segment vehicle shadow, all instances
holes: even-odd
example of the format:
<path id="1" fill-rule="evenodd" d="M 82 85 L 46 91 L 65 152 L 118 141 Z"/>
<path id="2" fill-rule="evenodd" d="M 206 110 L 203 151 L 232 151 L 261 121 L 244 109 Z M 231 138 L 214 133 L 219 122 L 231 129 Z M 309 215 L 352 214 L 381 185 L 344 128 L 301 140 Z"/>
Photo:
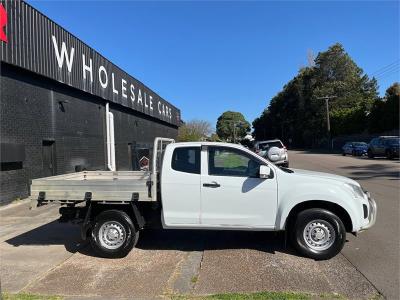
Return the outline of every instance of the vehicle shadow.
<path id="1" fill-rule="evenodd" d="M 221 250 L 232 250 L 247 249 L 260 251 L 272 254 L 277 252 L 281 252 L 297 256 L 300 256 L 294 249 L 285 243 L 285 237 L 284 233 L 266 232 L 232 231 L 196 230 L 179 230 L 147 229 L 140 232 L 140 238 L 135 248 L 143 250 L 157 250 L 166 251 L 173 250 L 189 252 L 196 251 Z M 91 249 L 90 245 L 79 250 L 80 253 L 90 256 L 97 256 L 95 252 Z"/>
<path id="2" fill-rule="evenodd" d="M 64 245 L 67 251 L 73 253 L 77 252 L 82 246 L 84 242 L 81 240 L 80 233 L 80 229 L 78 225 L 67 223 L 59 223 L 57 219 L 51 222 L 40 226 L 11 238 L 4 242 L 15 247 L 26 246 L 33 246 L 60 245 Z"/>
<path id="3" fill-rule="evenodd" d="M 284 232 L 230 231 L 196 230 L 179 230 L 147 229 L 140 232 L 140 238 L 136 247 L 143 250 L 167 250 L 190 251 L 218 250 L 233 249 L 249 249 L 261 251 L 273 254 L 276 252 L 282 252 L 295 255 L 299 255 L 292 248 L 286 245 Z M 64 223 L 60 223 L 56 220 L 4 241 L 8 244 L 17 247 L 23 246 L 64 245 L 67 252 L 74 253 L 78 252 L 84 255 L 96 257 L 99 256 L 91 249 L 89 241 L 83 241 L 80 236 L 80 229 L 78 225 Z"/>
<path id="4" fill-rule="evenodd" d="M 349 170 L 350 172 L 349 174 L 352 179 L 359 180 L 371 178 L 386 177 L 392 180 L 398 180 L 400 177 L 400 171 L 397 166 L 393 166 L 386 164 L 381 164 L 375 163 L 377 164 L 361 165 L 351 165 L 339 167 L 340 169 Z"/>

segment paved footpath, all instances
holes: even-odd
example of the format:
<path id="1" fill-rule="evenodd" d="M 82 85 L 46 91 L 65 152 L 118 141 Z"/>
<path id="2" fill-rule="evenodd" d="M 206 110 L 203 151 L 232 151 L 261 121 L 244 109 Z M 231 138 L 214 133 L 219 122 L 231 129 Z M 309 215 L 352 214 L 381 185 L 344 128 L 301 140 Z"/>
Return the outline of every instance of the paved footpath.
<path id="1" fill-rule="evenodd" d="M 363 248 L 379 237 L 381 224 L 377 223 L 377 229 L 365 233 L 357 239 L 350 237 L 343 253 L 330 260 L 319 262 L 298 256 L 284 246 L 284 238 L 282 234 L 259 232 L 221 231 L 159 230 L 141 232 L 141 237 L 137 246 L 126 258 L 112 260 L 95 257 L 89 246 L 79 239 L 79 227 L 69 224 L 61 224 L 56 221 L 58 214 L 58 207 L 49 206 L 30 211 L 27 203 L 0 209 L 0 251 L 1 261 L 0 272 L 3 291 L 14 292 L 24 291 L 40 294 L 57 294 L 72 299 L 78 299 L 82 297 L 112 299 L 122 298 L 135 299 L 152 299 L 176 293 L 197 295 L 232 292 L 275 291 L 294 291 L 316 293 L 337 293 L 352 299 L 369 299 L 378 293 L 375 287 L 387 293 L 389 299 L 397 295 L 395 291 L 390 289 L 396 269 L 377 253 L 374 245 Z M 313 169 L 313 154 L 290 152 L 292 166 L 304 162 L 304 168 Z M 368 273 L 368 269 L 381 268 L 377 266 L 370 268 L 370 264 L 384 264 L 382 274 L 389 283 L 381 285 L 373 276 L 379 271 Z M 388 255 L 394 266 L 396 261 L 392 251 L 386 249 L 391 246 L 382 242 L 381 250 L 384 255 Z M 323 165 L 332 157 L 327 155 L 321 159 Z M 366 257 L 354 259 L 355 255 Z M 387 176 L 392 171 L 386 169 Z M 319 170 L 325 171 L 319 165 Z M 363 264 L 364 258 L 368 263 Z"/>

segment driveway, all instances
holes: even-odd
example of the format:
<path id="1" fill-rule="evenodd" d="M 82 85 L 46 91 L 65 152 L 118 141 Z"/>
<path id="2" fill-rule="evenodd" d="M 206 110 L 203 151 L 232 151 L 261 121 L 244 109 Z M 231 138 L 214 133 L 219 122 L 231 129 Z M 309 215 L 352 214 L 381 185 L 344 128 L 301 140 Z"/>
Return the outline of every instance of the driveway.
<path id="1" fill-rule="evenodd" d="M 385 296 L 389 299 L 399 299 L 400 257 L 399 259 L 400 247 L 400 164 L 400 160 L 389 160 L 382 158 L 369 159 L 365 157 L 358 157 L 310 153 L 306 151 L 289 151 L 291 167 L 300 168 L 333 173 L 353 178 L 359 182 L 364 188 L 370 192 L 377 202 L 378 208 L 377 222 L 374 227 L 367 231 L 360 233 L 358 237 L 348 236 L 349 243 L 346 244 L 342 252 L 343 256 L 355 267 Z"/>
<path id="2" fill-rule="evenodd" d="M 369 299 L 378 293 L 375 286 L 389 296 L 398 295 L 391 285 L 396 283 L 396 248 L 389 242 L 379 240 L 381 227 L 389 222 L 380 217 L 376 228 L 364 233 L 357 238 L 350 237 L 343 253 L 330 260 L 319 262 L 299 256 L 285 246 L 283 235 L 274 233 L 229 231 L 229 232 L 176 230 L 143 231 L 137 247 L 126 258 L 110 260 L 96 257 L 88 245 L 80 240 L 79 229 L 76 225 L 57 223 L 58 207 L 47 206 L 31 211 L 27 202 L 0 209 L 0 225 L 1 281 L 3 291 L 14 292 L 24 291 L 39 294 L 63 295 L 69 298 L 91 297 L 143 299 L 152 299 L 173 294 L 190 294 L 197 295 L 232 292 L 275 291 L 297 291 L 317 294 L 336 293 L 352 299 Z M 336 173 L 357 172 L 369 172 L 362 169 L 347 169 L 348 164 L 360 165 L 355 158 L 297 152 L 290 152 L 291 164 L 310 169 L 329 170 Z M 388 178 L 377 174 L 380 183 L 373 183 L 366 187 L 378 198 L 375 190 L 386 195 L 388 187 L 382 189 L 380 184 L 387 184 Z M 380 202 L 387 201 L 379 197 L 380 216 L 386 212 Z M 395 216 L 395 206 L 387 212 L 389 218 Z M 392 179 L 391 166 L 384 169 L 388 176 Z M 379 273 L 388 283 L 379 284 Z M 375 164 L 376 162 L 360 161 L 360 163 Z M 356 176 L 372 177 L 363 173 Z M 332 159 L 343 163 L 331 163 Z M 380 255 L 376 245 L 385 256 Z M 313 164 L 317 159 L 321 165 Z"/>

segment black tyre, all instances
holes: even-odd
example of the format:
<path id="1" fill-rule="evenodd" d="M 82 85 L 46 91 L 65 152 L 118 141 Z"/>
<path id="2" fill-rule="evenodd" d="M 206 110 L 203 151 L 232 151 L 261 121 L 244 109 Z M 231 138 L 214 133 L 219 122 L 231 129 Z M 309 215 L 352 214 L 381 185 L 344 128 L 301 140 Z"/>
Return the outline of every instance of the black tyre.
<path id="1" fill-rule="evenodd" d="M 91 236 L 91 245 L 98 255 L 108 258 L 117 258 L 126 256 L 136 244 L 139 237 L 139 233 L 135 228 L 131 219 L 125 212 L 118 210 L 108 210 L 101 213 L 96 217 Z"/>
<path id="2" fill-rule="evenodd" d="M 355 150 L 352 151 L 352 156 L 357 156 L 357 155 Z"/>
<path id="3" fill-rule="evenodd" d="M 346 153 L 344 152 L 342 152 L 342 156 L 346 156 Z"/>
<path id="4" fill-rule="evenodd" d="M 323 260 L 331 258 L 338 254 L 342 249 L 346 240 L 346 231 L 343 222 L 336 215 L 329 211 L 324 209 L 307 209 L 298 214 L 291 231 L 292 242 L 294 246 L 302 255 L 318 260 Z"/>
<path id="5" fill-rule="evenodd" d="M 368 149 L 367 154 L 369 158 L 374 158 L 374 154 L 373 154 L 372 150 Z"/>
<path id="6" fill-rule="evenodd" d="M 393 160 L 393 154 L 391 150 L 387 150 L 386 153 L 386 157 L 391 160 L 392 158 Z"/>

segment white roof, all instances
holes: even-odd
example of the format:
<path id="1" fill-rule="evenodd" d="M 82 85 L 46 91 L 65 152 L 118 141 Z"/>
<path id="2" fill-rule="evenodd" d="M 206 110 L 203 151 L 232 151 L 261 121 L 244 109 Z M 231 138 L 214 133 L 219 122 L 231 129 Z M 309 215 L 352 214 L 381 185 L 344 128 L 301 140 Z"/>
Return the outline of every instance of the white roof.
<path id="1" fill-rule="evenodd" d="M 239 144 L 228 143 L 224 142 L 214 142 L 201 141 L 197 142 L 179 142 L 171 144 L 169 145 L 174 146 L 191 146 L 193 147 L 205 145 L 206 146 L 219 146 L 230 147 L 240 149 L 246 149 L 243 145 Z"/>
<path id="2" fill-rule="evenodd" d="M 281 142 L 281 140 L 277 139 L 274 139 L 270 140 L 258 141 L 255 143 L 262 143 L 273 142 L 277 142 L 277 141 Z"/>

